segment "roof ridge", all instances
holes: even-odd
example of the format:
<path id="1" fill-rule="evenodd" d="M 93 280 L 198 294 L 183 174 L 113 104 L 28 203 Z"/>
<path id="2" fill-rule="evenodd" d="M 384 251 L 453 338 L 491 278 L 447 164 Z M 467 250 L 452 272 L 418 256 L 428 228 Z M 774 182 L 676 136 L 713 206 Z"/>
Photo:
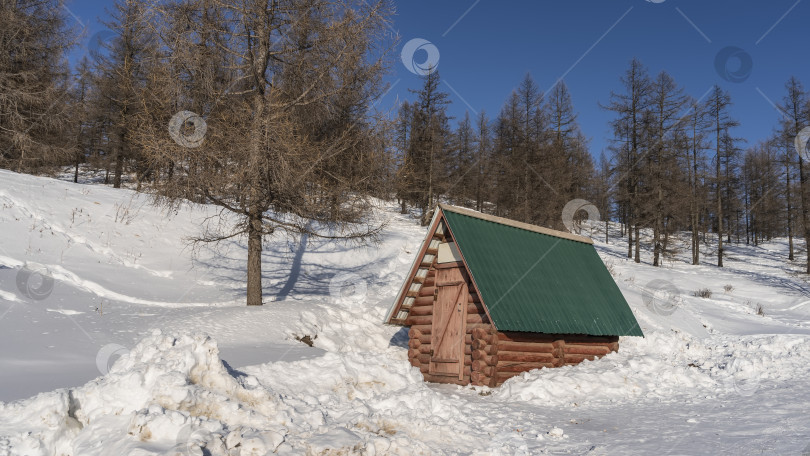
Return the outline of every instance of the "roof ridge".
<path id="1" fill-rule="evenodd" d="M 491 222 L 551 236 L 588 244 L 593 244 L 593 240 L 587 237 L 543 227 L 483 213 L 466 208 L 440 203 L 437 206 L 444 211 L 445 210 Z"/>

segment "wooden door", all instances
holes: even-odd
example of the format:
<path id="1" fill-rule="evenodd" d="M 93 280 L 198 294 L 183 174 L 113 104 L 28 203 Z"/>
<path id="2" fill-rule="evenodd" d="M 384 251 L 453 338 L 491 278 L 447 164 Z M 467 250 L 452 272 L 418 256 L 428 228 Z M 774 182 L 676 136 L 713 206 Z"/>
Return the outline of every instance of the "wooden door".
<path id="1" fill-rule="evenodd" d="M 431 345 L 433 349 L 430 362 L 429 373 L 434 375 L 458 377 L 459 381 L 463 378 L 464 356 L 464 337 L 466 330 L 466 320 L 468 293 L 468 286 L 459 267 L 437 269 L 436 282 L 437 291 L 434 302 L 431 336 Z"/>

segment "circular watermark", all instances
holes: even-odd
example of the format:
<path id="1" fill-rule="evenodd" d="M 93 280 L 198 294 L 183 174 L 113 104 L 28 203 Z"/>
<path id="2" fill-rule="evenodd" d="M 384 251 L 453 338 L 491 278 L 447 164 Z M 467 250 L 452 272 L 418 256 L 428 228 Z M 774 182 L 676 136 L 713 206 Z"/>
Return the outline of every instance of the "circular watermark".
<path id="1" fill-rule="evenodd" d="M 100 349 L 96 357 L 96 366 L 99 372 L 103 375 L 107 375 L 112 367 L 119 358 L 129 353 L 131 351 L 124 346 L 117 344 L 107 344 Z"/>
<path id="2" fill-rule="evenodd" d="M 88 40 L 86 47 L 90 56 L 97 63 L 103 53 L 108 47 L 108 43 L 116 37 L 116 33 L 108 29 L 104 29 L 93 34 Z"/>
<path id="3" fill-rule="evenodd" d="M 174 448 L 179 454 L 185 456 L 201 456 L 211 453 L 206 453 L 204 449 L 211 433 L 203 428 L 188 423 L 179 429 Z"/>
<path id="4" fill-rule="evenodd" d="M 810 140 L 810 126 L 803 128 L 796 136 L 794 140 L 794 144 L 797 151 L 805 160 L 810 160 L 810 154 L 808 154 L 808 143 Z"/>
<path id="5" fill-rule="evenodd" d="M 438 48 L 429 41 L 421 38 L 414 38 L 407 42 L 403 47 L 401 53 L 401 58 L 402 62 L 409 71 L 417 75 L 424 76 L 429 74 L 437 69 L 439 61 L 440 55 Z M 426 55 L 423 61 L 417 62 L 417 55 L 420 51 L 424 52 Z"/>
<path id="6" fill-rule="evenodd" d="M 577 214 L 581 211 L 585 211 L 587 214 L 587 219 L 591 221 L 600 221 L 600 213 L 596 206 L 586 200 L 580 199 L 573 199 L 564 206 L 562 213 L 562 221 L 567 230 L 570 232 L 578 234 L 581 230 L 580 223 L 580 219 L 577 218 Z"/>
<path id="7" fill-rule="evenodd" d="M 682 302 L 682 295 L 680 290 L 671 282 L 659 279 L 652 279 L 644 288 L 642 292 L 642 298 L 645 306 L 657 314 L 663 316 L 667 316 L 672 314 Z"/>
<path id="8" fill-rule="evenodd" d="M 722 49 L 716 54 L 714 62 L 715 69 L 719 76 L 725 80 L 734 83 L 741 83 L 748 79 L 751 74 L 753 67 L 753 60 L 750 54 L 741 48 L 734 46 L 727 46 Z"/>
<path id="9" fill-rule="evenodd" d="M 188 148 L 195 148 L 202 145 L 207 129 L 207 124 L 203 118 L 194 112 L 184 110 L 177 113 L 170 119 L 168 127 L 169 133 L 173 140 L 181 146 Z"/>
<path id="10" fill-rule="evenodd" d="M 47 267 L 38 263 L 26 262 L 24 266 L 19 270 L 16 276 L 16 284 L 18 289 L 25 297 L 35 300 L 43 300 L 49 297 L 53 290 L 54 286 L 54 281 Z"/>
<path id="11" fill-rule="evenodd" d="M 358 275 L 354 273 L 338 273 L 330 280 L 329 289 L 329 293 L 333 300 L 340 303 L 361 304 L 365 301 L 368 289 L 367 282 Z"/>
<path id="12" fill-rule="evenodd" d="M 726 366 L 726 369 L 735 371 L 731 373 L 722 381 L 727 391 L 738 394 L 742 396 L 747 397 L 754 395 L 758 390 L 760 386 L 761 374 L 750 369 L 746 371 L 740 368 L 746 364 L 750 365 L 750 361 L 744 361 L 739 358 L 735 358 L 731 363 Z M 751 372 L 751 375 L 745 375 L 744 372 Z"/>
<path id="13" fill-rule="evenodd" d="M 666 0 L 644 0 L 649 3 L 659 4 L 664 2 Z"/>

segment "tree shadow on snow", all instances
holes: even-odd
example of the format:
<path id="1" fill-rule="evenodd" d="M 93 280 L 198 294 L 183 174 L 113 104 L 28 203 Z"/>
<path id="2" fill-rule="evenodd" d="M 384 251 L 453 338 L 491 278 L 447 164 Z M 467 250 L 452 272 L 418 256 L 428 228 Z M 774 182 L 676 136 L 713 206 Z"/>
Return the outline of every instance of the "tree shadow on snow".
<path id="1" fill-rule="evenodd" d="M 376 277 L 368 276 L 368 271 L 377 271 L 392 259 L 384 257 L 372 262 L 352 267 L 340 265 L 326 265 L 319 261 L 320 254 L 339 255 L 356 248 L 350 245 L 337 244 L 333 241 L 313 239 L 307 236 L 300 236 L 295 243 L 290 239 L 275 239 L 265 244 L 262 254 L 262 276 L 264 295 L 278 301 L 318 296 L 328 296 L 332 279 L 339 274 L 357 274 L 370 289 L 375 285 L 385 285 L 372 280 Z M 204 269 L 206 273 L 224 287 L 237 298 L 245 297 L 247 250 L 246 245 L 236 240 L 224 241 L 218 247 L 204 248 L 206 255 L 199 255 L 195 261 L 196 265 Z"/>

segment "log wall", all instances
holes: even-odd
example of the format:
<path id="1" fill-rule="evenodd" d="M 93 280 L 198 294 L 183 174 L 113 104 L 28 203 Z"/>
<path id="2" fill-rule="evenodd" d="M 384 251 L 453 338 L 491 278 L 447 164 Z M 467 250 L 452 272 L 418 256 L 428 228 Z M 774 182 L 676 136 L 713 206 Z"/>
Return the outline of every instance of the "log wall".
<path id="1" fill-rule="evenodd" d="M 491 323 L 466 270 L 461 264 L 452 263 L 439 265 L 435 262 L 436 250 L 427 250 L 434 256 L 432 263 L 420 265 L 429 268 L 427 276 L 418 280 L 422 285 L 418 292 L 412 291 L 407 294 L 415 299 L 403 324 L 410 327 L 408 357 L 411 364 L 420 369 L 426 381 L 434 382 L 496 387 L 512 377 L 533 369 L 558 367 L 577 364 L 585 360 L 592 360 L 618 350 L 618 336 L 563 335 L 517 332 L 498 332 Z M 432 349 L 431 338 L 436 270 L 445 267 L 461 267 L 463 276 L 468 285 L 468 291 L 463 374 L 461 381 L 456 377 L 433 375 L 429 372 Z M 443 242 L 452 241 L 446 229 L 436 233 L 433 238 Z"/>
<path id="2" fill-rule="evenodd" d="M 618 350 L 618 336 L 558 335 L 534 333 L 508 332 L 497 332 L 498 362 L 496 366 L 494 385 L 498 386 L 510 378 L 533 369 L 558 367 L 577 364 L 585 360 L 592 360 Z"/>

